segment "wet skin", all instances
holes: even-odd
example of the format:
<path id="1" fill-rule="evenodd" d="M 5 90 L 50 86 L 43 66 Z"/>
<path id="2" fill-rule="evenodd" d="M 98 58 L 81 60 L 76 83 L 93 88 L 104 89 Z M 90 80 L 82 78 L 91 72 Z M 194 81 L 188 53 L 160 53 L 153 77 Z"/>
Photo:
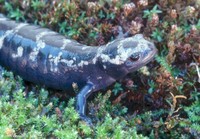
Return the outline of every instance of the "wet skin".
<path id="1" fill-rule="evenodd" d="M 130 37 L 117 39 L 103 46 L 87 46 L 65 37 L 48 29 L 24 23 L 17 23 L 14 21 L 8 19 L 1 15 L 0 18 L 0 64 L 21 76 L 23 79 L 40 85 L 44 85 L 50 88 L 61 90 L 67 90 L 72 89 L 72 83 L 76 83 L 82 89 L 77 96 L 77 110 L 83 119 L 87 119 L 85 115 L 85 107 L 87 98 L 91 93 L 107 87 L 111 84 L 143 66 L 152 60 L 157 51 L 154 44 L 144 39 L 144 37 L 140 34 Z"/>

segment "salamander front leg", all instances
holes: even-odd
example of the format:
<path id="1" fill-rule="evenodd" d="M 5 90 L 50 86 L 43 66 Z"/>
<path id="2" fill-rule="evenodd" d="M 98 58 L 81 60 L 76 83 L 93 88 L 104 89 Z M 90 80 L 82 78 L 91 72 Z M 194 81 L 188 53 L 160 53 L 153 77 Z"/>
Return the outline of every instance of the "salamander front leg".
<path id="1" fill-rule="evenodd" d="M 94 83 L 88 82 L 82 89 L 77 96 L 77 100 L 76 104 L 77 102 L 76 106 L 77 104 L 76 108 L 79 114 L 81 119 L 85 121 L 90 125 L 91 124 L 91 120 L 85 115 L 86 106 L 86 102 L 88 97 L 92 92 L 91 92 L 93 88 L 94 85 L 92 84 Z"/>

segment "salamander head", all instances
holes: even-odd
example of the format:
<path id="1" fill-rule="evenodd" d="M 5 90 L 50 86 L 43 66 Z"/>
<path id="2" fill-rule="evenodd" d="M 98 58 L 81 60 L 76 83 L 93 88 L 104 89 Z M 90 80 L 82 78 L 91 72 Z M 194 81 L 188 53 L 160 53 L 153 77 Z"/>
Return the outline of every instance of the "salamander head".
<path id="1" fill-rule="evenodd" d="M 144 39 L 142 35 L 140 34 L 138 34 L 130 38 L 127 38 L 127 40 L 124 40 L 123 45 L 124 48 L 127 54 L 127 58 L 124 64 L 128 71 L 131 72 L 136 70 L 140 68 L 149 62 L 153 59 L 157 52 L 157 50 L 154 44 Z"/>
<path id="2" fill-rule="evenodd" d="M 116 40 L 107 45 L 107 51 L 102 54 L 101 55 L 101 60 L 104 64 L 104 67 L 106 63 L 107 70 L 106 68 L 108 74 L 114 78 L 116 79 L 120 78 L 124 76 L 128 73 L 132 72 L 140 68 L 146 64 L 151 61 L 157 52 L 157 50 L 153 43 L 150 42 L 144 39 L 143 35 L 139 34 L 135 35 L 135 36 L 123 39 Z"/>

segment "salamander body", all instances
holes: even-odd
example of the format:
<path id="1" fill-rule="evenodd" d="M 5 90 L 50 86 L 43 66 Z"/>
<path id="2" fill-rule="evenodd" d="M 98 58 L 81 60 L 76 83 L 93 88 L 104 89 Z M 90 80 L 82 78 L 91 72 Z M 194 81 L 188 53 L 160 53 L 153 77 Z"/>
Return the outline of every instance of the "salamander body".
<path id="1" fill-rule="evenodd" d="M 129 73 L 134 71 L 151 61 L 157 51 L 154 44 L 144 39 L 141 33 L 132 37 L 117 39 L 105 45 L 97 47 L 87 46 L 65 37 L 51 30 L 37 26 L 24 23 L 18 23 L 8 19 L 1 15 L 0 18 L 0 64 L 5 67 L 6 67 L 22 77 L 24 79 L 33 83 L 46 86 L 54 89 L 65 90 L 70 89 L 73 83 L 77 83 L 80 88 L 82 88 L 78 96 L 77 109 L 81 115 L 85 115 L 85 107 L 86 99 L 90 93 L 97 91 L 110 85 L 117 80 L 122 78 Z"/>

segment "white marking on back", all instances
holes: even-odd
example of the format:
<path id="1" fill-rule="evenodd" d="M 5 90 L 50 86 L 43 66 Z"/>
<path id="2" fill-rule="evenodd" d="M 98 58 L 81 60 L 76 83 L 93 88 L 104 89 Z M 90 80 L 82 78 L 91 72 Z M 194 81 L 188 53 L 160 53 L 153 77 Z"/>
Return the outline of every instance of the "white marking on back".
<path id="1" fill-rule="evenodd" d="M 57 72 L 58 70 L 58 64 L 61 60 L 62 54 L 64 53 L 60 52 L 59 51 L 58 56 L 52 56 L 51 53 L 48 57 L 50 64 L 50 70 L 53 71 Z"/>
<path id="2" fill-rule="evenodd" d="M 4 40 L 6 37 L 13 33 L 17 33 L 21 28 L 27 25 L 26 23 L 22 23 L 18 25 L 18 26 L 11 30 L 7 30 L 4 34 L 4 35 L 0 37 L 0 49 L 2 49 Z"/>
<path id="3" fill-rule="evenodd" d="M 3 36 L 1 36 L 0 41 L 0 49 L 2 49 L 4 40 L 6 37 L 12 33 L 13 33 L 13 30 L 8 30 L 8 32 L 7 30 Z"/>
<path id="4" fill-rule="evenodd" d="M 67 64 L 68 67 L 74 67 L 73 63 L 75 62 L 72 60 L 61 59 L 60 62 L 64 62 L 63 63 Z"/>
<path id="5" fill-rule="evenodd" d="M 17 54 L 12 54 L 12 57 L 15 58 L 22 57 L 23 53 L 23 47 L 21 46 L 17 48 Z"/>
<path id="6" fill-rule="evenodd" d="M 36 40 L 37 48 L 40 48 L 38 49 L 43 48 L 44 48 L 46 44 L 45 43 L 42 39 L 42 37 L 43 37 L 50 34 L 55 34 L 55 32 L 46 31 L 41 33 L 40 33 L 36 36 Z"/>
<path id="7" fill-rule="evenodd" d="M 71 43 L 71 40 L 67 39 L 64 39 L 63 42 L 63 47 L 62 45 L 61 49 L 65 49 L 66 46 L 70 43 Z"/>
<path id="8" fill-rule="evenodd" d="M 82 61 L 76 65 L 80 66 L 78 67 L 82 67 L 84 65 L 88 65 L 90 63 L 87 61 L 80 60 Z"/>
<path id="9" fill-rule="evenodd" d="M 90 48 L 86 46 L 82 46 L 82 48 L 80 49 L 85 50 Z"/>
<path id="10" fill-rule="evenodd" d="M 36 37 L 36 46 L 32 51 L 30 54 L 29 59 L 33 61 L 35 61 L 37 56 L 38 56 L 38 54 L 40 50 L 41 49 L 45 48 L 46 44 L 45 43 L 42 39 L 42 37 L 46 36 L 44 35 L 55 34 L 55 32 L 46 31 L 44 32 L 39 33 Z"/>
<path id="11" fill-rule="evenodd" d="M 54 58 L 53 63 L 54 61 L 55 69 L 54 69 L 57 73 L 58 70 L 58 66 L 57 68 L 59 61 L 60 63 L 61 55 L 62 57 L 62 52 L 59 52 L 58 56 Z"/>
<path id="12" fill-rule="evenodd" d="M 70 39 L 63 39 L 63 44 L 61 48 L 60 49 L 64 50 L 67 45 L 72 42 Z"/>
<path id="13" fill-rule="evenodd" d="M 29 24 L 25 23 L 21 23 L 15 28 L 14 29 L 15 34 L 16 33 L 23 27 Z"/>
<path id="14" fill-rule="evenodd" d="M 37 54 L 38 56 L 39 50 L 38 52 L 36 48 L 34 49 L 33 50 L 29 55 L 29 58 L 30 60 L 35 61 Z"/>
<path id="15" fill-rule="evenodd" d="M 0 18 L 0 21 L 6 21 L 8 19 L 6 18 Z"/>

